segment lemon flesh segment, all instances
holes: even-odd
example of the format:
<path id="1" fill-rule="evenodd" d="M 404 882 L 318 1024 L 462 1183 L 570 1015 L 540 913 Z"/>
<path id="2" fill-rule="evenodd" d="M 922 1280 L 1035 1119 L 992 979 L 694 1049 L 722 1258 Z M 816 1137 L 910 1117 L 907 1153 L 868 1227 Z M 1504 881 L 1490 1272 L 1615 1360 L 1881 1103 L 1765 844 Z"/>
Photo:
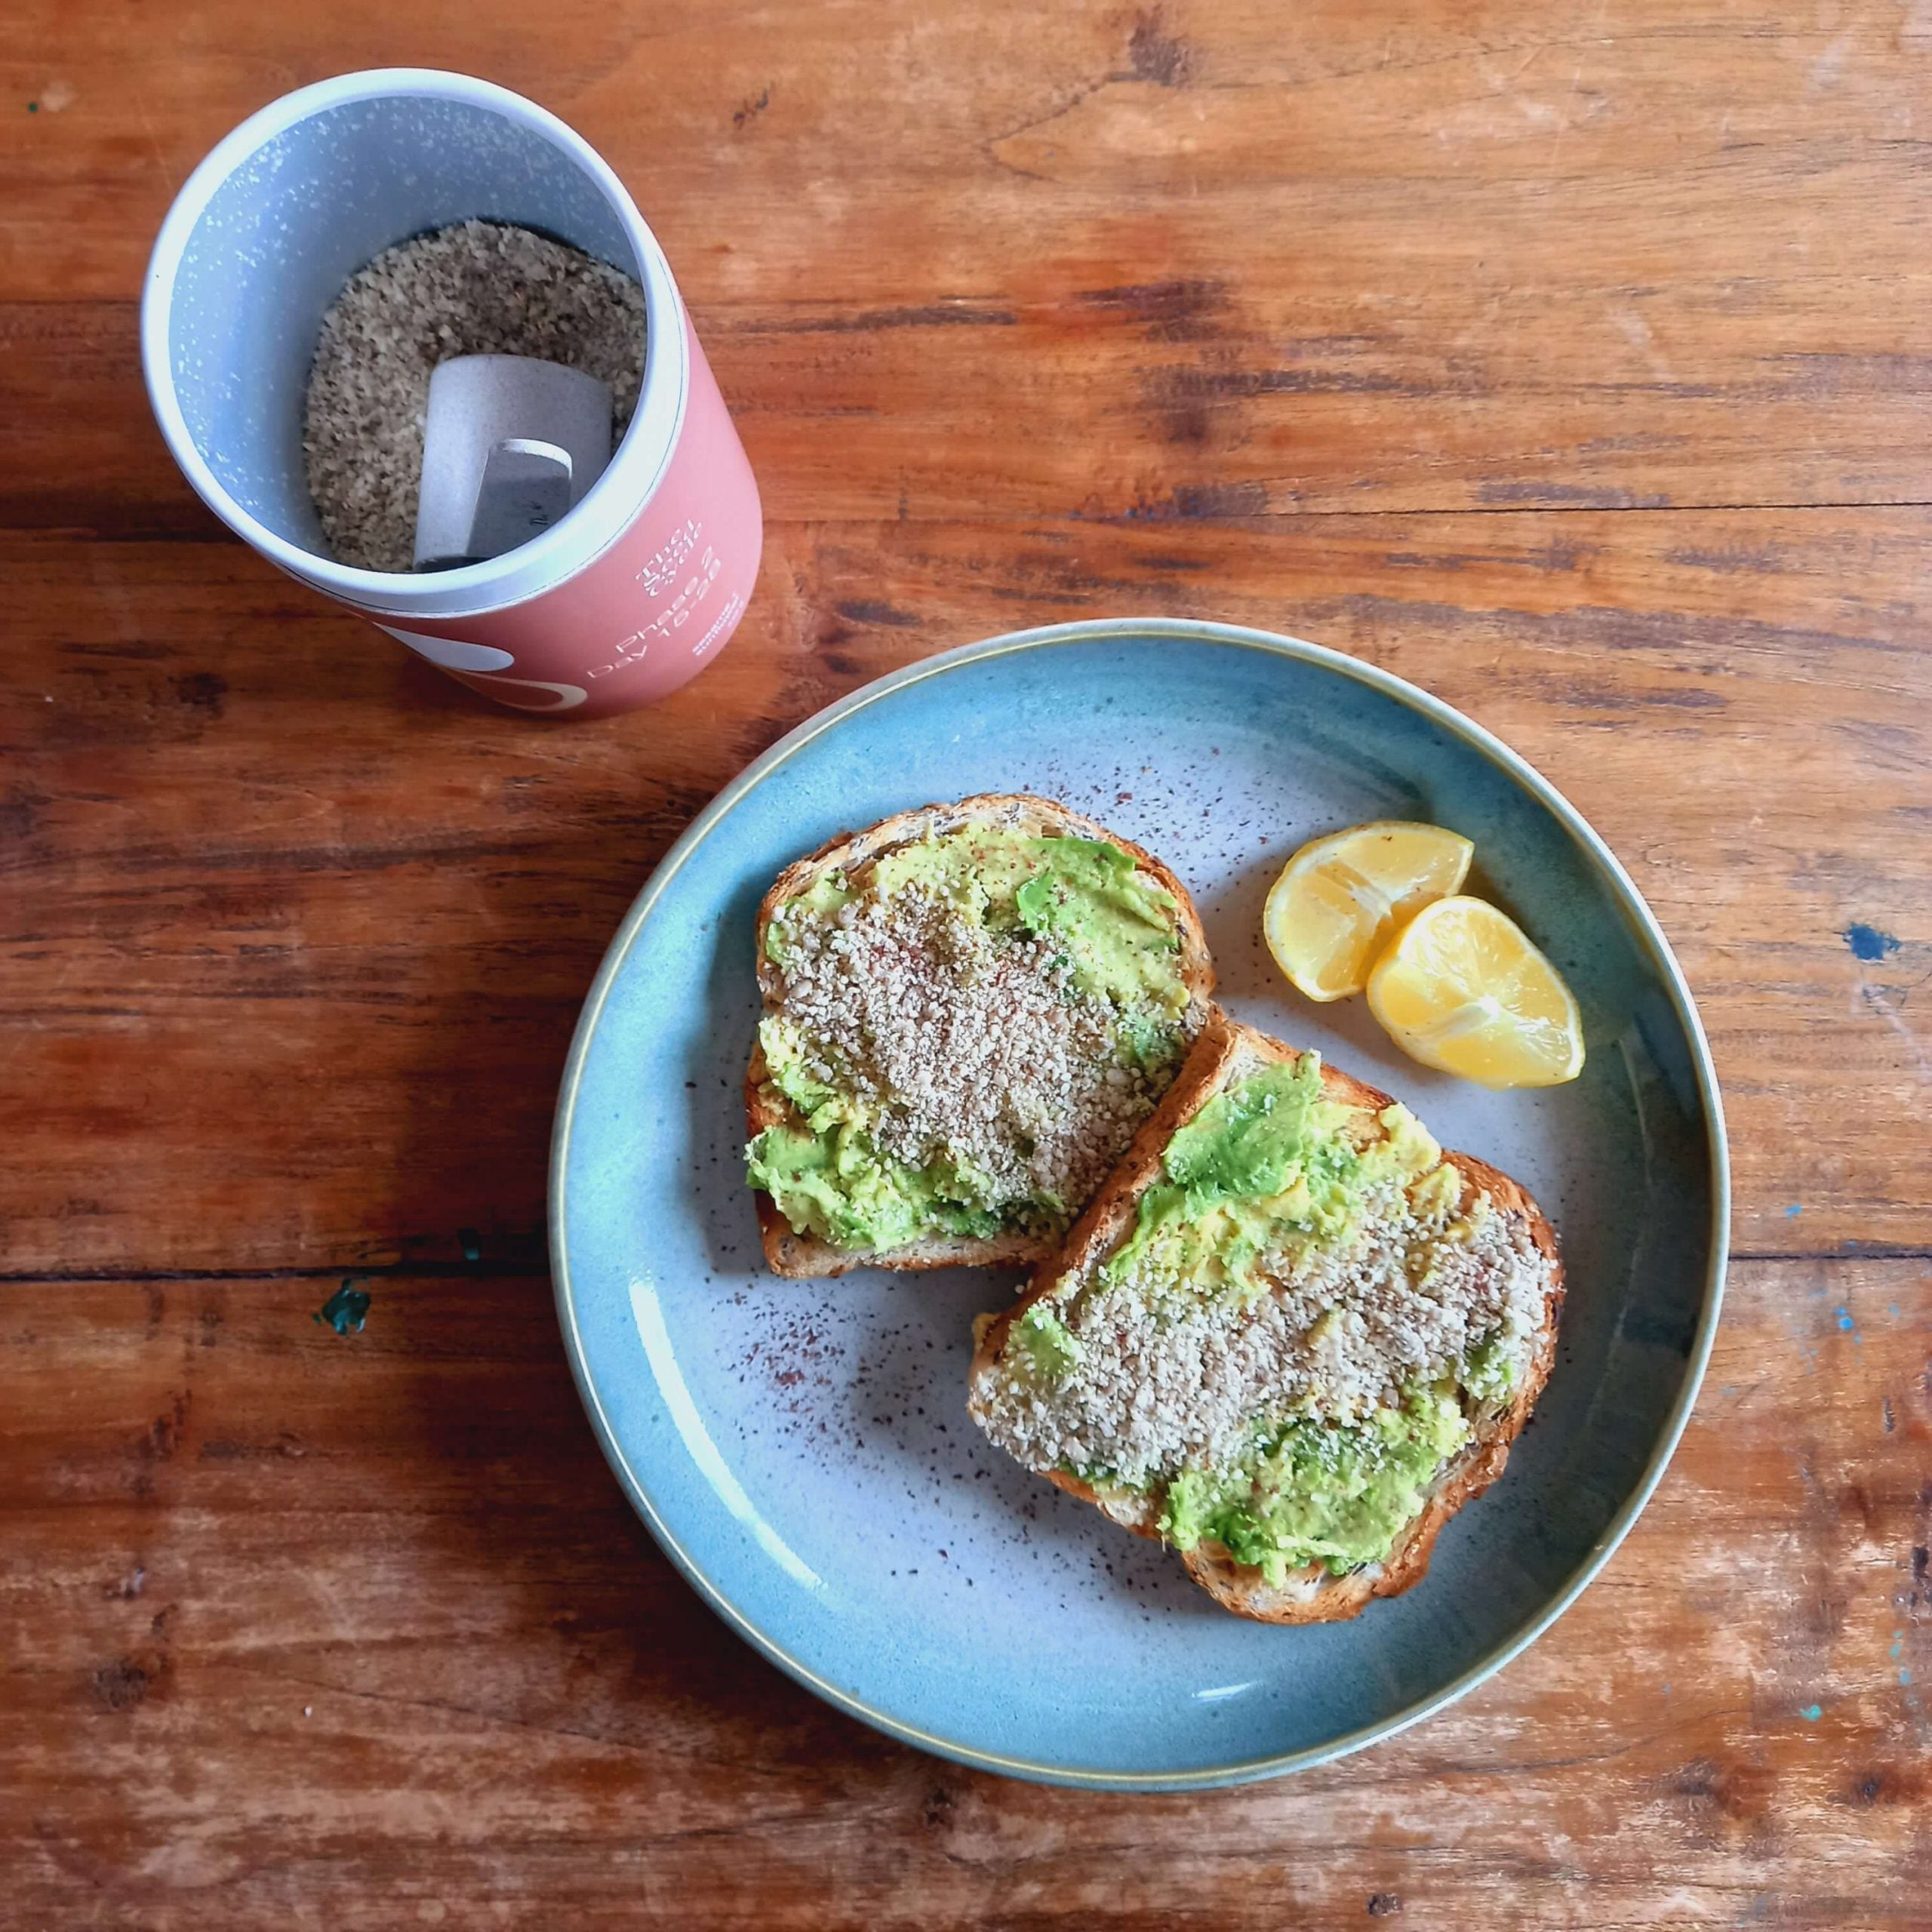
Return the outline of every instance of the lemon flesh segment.
<path id="1" fill-rule="evenodd" d="M 1555 1085 L 1577 1078 L 1585 1062 L 1580 1017 L 1575 999 L 1555 968 L 1507 915 L 1486 902 L 1466 896 L 1440 899 L 1417 914 L 1376 963 L 1367 983 L 1370 1010 L 1398 1046 L 1422 1063 L 1496 1089 Z"/>
<path id="2" fill-rule="evenodd" d="M 1398 929 L 1423 906 L 1460 889 L 1469 866 L 1474 846 L 1459 834 L 1427 823 L 1380 820 L 1320 837 L 1303 845 L 1291 857 L 1270 891 L 1264 913 L 1264 936 L 1278 967 L 1300 992 L 1318 1002 L 1332 1001 L 1362 991 L 1374 961 Z"/>

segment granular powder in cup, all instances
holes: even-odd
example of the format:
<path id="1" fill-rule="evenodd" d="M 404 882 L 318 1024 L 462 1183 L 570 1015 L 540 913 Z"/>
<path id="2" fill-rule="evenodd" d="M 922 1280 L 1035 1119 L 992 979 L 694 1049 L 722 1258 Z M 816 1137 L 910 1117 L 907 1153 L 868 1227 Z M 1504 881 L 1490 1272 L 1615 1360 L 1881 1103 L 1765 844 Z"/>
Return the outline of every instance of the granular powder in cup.
<path id="1" fill-rule="evenodd" d="M 620 434 L 637 401 L 645 348 L 645 311 L 642 289 L 630 276 L 572 248 L 518 226 L 469 220 L 386 249 L 349 279 L 325 316 L 305 399 L 304 447 L 309 485 L 325 535 L 337 559 L 351 566 L 393 572 L 411 570 L 429 379 L 437 365 L 473 353 L 519 355 L 563 364 L 602 380 L 612 392 L 615 432 Z"/>

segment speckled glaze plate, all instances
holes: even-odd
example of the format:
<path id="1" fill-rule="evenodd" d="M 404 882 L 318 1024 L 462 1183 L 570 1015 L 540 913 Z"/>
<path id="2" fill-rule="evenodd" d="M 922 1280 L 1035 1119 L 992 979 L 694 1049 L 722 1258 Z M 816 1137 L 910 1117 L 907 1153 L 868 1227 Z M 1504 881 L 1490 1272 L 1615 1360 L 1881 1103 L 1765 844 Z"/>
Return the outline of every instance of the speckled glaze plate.
<path id="1" fill-rule="evenodd" d="M 1651 915 L 1610 852 L 1549 785 L 1481 729 L 1414 687 L 1317 646 L 1205 623 L 1124 620 L 1017 634 L 934 658 L 857 692 L 777 744 L 700 814 L 648 882 L 618 933 L 586 1002 L 564 1078 L 555 1139 L 551 1206 L 555 1287 L 566 1343 L 592 1425 L 633 1503 L 700 1593 L 764 1654 L 838 1707 L 928 1750 L 1014 1776 L 1097 1786 L 1173 1789 L 1253 1780 L 1317 1763 L 1390 1734 L 1468 1690 L 1546 1629 L 1602 1564 L 1657 1483 L 1693 1401 L 1718 1318 L 1728 1208 L 1724 1131 L 1707 1048 L 1684 983 Z M 1570 1284 L 1558 1367 L 1501 1482 L 1447 1526 L 1425 1583 L 1347 1624 L 1277 1629 L 1223 1613 L 1155 1546 L 1135 1540 L 991 1450 L 964 1409 L 972 1317 L 1011 1295 L 1016 1277 L 970 1271 L 798 1283 L 766 1276 L 742 1171 L 741 1078 L 758 1012 L 752 937 L 759 899 L 783 865 L 838 832 L 931 800 L 1021 789 L 1062 799 L 1158 852 L 1194 891 L 1232 1013 L 1325 1055 L 1411 1104 L 1447 1144 L 1480 1154 L 1526 1182 L 1560 1228 Z M 1439 821 L 1475 840 L 1477 889 L 1508 908 L 1561 967 L 1582 1004 L 1589 1062 L 1579 1082 L 1542 1094 L 1492 1094 L 1416 1066 L 1394 1051 L 1358 1001 L 1317 1008 L 1284 987 L 1259 943 L 1263 897 L 1289 851 L 1314 832 L 1391 816 Z"/>

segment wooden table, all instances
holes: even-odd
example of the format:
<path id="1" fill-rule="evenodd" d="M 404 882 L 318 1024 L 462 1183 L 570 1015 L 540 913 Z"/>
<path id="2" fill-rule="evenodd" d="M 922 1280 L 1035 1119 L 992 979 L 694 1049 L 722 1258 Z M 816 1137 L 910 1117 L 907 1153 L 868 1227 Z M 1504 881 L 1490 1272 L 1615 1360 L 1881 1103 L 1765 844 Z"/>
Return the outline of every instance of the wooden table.
<path id="1" fill-rule="evenodd" d="M 1065 1927 L 1928 1925 L 1932 1915 L 1932 7 L 1854 0 L 1491 0 L 1491 5 L 771 5 L 681 0 L 297 6 L 17 0 L 8 14 L 0 214 L 0 1918 L 18 1927 Z M 546 1139 L 577 1004 L 619 915 L 678 829 L 749 758 L 830 698 L 939 648 L 1043 620 L 1143 611 L 1210 615 L 1318 638 L 1424 683 L 1518 746 L 1591 817 L 1655 906 L 1701 998 L 1727 1093 L 1739 1188 L 1730 1303 L 1698 1414 L 1655 1503 L 1599 1582 L 1537 1647 L 1455 1709 L 1362 1756 L 1279 1784 L 1183 1800 L 1047 1792 L 952 1769 L 835 1716 L 728 1635 L 632 1520 L 583 1423 L 561 1358 L 543 1259 Z M 269 97 L 339 69 L 408 63 L 458 66 L 518 86 L 567 115 L 614 162 L 666 243 L 761 478 L 771 521 L 757 600 L 722 660 L 655 712 L 574 728 L 500 715 L 257 561 L 201 510 L 163 452 L 138 379 L 134 297 L 167 202 L 214 140 Z M 348 1276 L 373 1297 L 365 1331 L 343 1339 L 311 1316 Z"/>

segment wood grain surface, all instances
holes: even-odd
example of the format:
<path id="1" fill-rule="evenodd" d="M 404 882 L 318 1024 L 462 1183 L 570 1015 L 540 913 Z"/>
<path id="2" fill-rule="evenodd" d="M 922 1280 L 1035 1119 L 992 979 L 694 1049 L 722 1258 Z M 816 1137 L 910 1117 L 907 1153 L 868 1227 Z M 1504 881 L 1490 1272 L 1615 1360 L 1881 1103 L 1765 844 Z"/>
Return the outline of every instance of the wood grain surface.
<path id="1" fill-rule="evenodd" d="M 1930 8 L 1864 0 L 1031 6 L 560 0 L 291 8 L 14 0 L 0 57 L 0 1915 L 26 1927 L 605 1924 L 1060 1927 L 1932 1925 L 1932 700 Z M 622 1503 L 571 1391 L 541 1260 L 549 1109 L 577 1004 L 617 919 L 671 838 L 749 758 L 832 697 L 941 648 L 1035 622 L 1140 611 L 1221 617 L 1318 638 L 1423 683 L 1515 743 L 1592 818 L 1654 906 L 1697 989 L 1725 1084 L 1739 1189 L 1731 1293 L 1710 1379 L 1672 1474 L 1607 1573 L 1548 1637 L 1457 1708 L 1358 1758 L 1272 1786 L 1177 1800 L 1044 1792 L 949 1768 L 838 1718 L 755 1659 L 685 1587 Z M 758 596 L 719 663 L 651 713 L 572 728 L 499 715 L 251 557 L 193 501 L 147 417 L 134 328 L 145 255 L 173 192 L 220 134 L 276 93 L 336 71 L 413 62 L 502 79 L 565 114 L 619 168 L 664 242 L 758 471 L 771 522 Z M 374 1297 L 365 1331 L 340 1338 L 311 1317 L 347 1275 Z"/>
<path id="2" fill-rule="evenodd" d="M 1932 1743 L 1932 1586 L 1925 1576 L 1932 1395 L 1922 1325 L 1923 1261 L 1743 1262 L 1700 1411 L 1640 1530 L 1555 1632 L 1463 1704 L 1365 1755 L 1284 1783 L 1188 1799 L 1044 1792 L 958 1770 L 872 1736 L 790 1684 L 703 1611 L 630 1513 L 582 1422 L 543 1281 L 481 1274 L 377 1276 L 365 1331 L 345 1340 L 310 1318 L 329 1284 L 254 1279 L 48 1284 L 14 1298 L 0 1327 L 0 1414 L 8 1419 L 8 1724 L 0 1730 L 0 1792 L 15 1843 L 14 1923 L 367 1926 L 517 1919 L 701 1927 L 1170 1925 L 1199 1917 L 1234 1929 L 1356 1922 L 1380 1897 L 1407 1922 L 1611 1927 L 1697 1923 L 1923 1927 Z"/>

